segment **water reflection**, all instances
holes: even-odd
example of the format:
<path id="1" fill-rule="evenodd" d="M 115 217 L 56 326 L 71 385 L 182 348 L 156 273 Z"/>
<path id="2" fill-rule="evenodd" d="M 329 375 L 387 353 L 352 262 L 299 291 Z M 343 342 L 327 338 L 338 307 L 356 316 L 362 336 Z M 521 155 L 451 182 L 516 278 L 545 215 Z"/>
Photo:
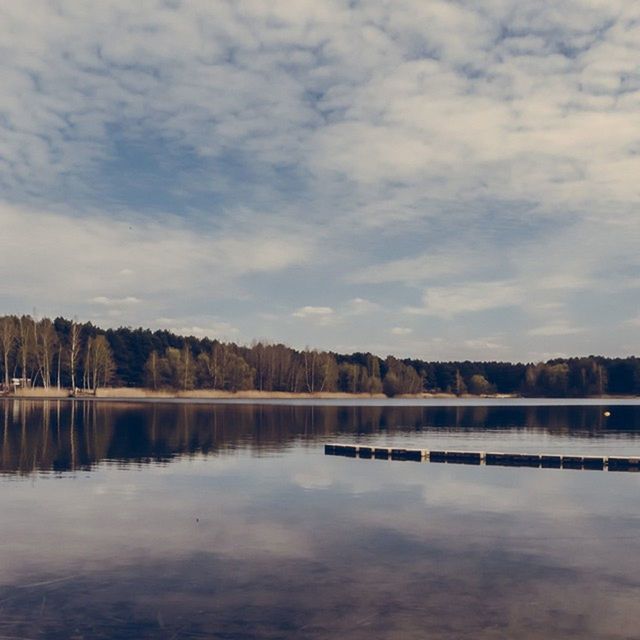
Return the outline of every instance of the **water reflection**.
<path id="1" fill-rule="evenodd" d="M 497 439 L 496 445 L 512 442 L 518 451 L 532 447 L 537 451 L 545 436 L 577 438 L 586 443 L 585 452 L 596 447 L 600 454 L 636 454 L 640 449 L 628 447 L 640 433 L 640 406 L 620 406 L 606 419 L 600 406 L 475 406 L 453 407 L 377 406 L 232 405 L 104 403 L 69 401 L 29 401 L 7 400 L 0 403 L 0 422 L 3 426 L 0 459 L 0 472 L 27 474 L 40 471 L 64 471 L 88 469 L 103 460 L 146 462 L 166 462 L 177 456 L 198 453 L 212 455 L 247 448 L 257 454 L 282 451 L 299 441 L 312 444 L 337 435 L 348 440 L 382 437 L 394 439 L 412 437 L 450 438 L 457 441 L 463 438 Z M 557 450 L 559 440 L 547 444 L 548 451 Z"/>
<path id="2" fill-rule="evenodd" d="M 616 639 L 637 637 L 636 611 L 640 590 L 640 518 L 637 509 L 639 475 L 391 463 L 325 457 L 320 444 L 325 439 L 491 438 L 533 446 L 638 448 L 638 408 L 617 407 L 611 421 L 601 421 L 598 407 L 445 409 L 400 407 L 295 407 L 154 405 L 8 401 L 1 404 L 3 474 L 0 485 L 0 638 L 253 639 L 297 638 L 398 639 Z M 73 473 L 44 473 L 51 469 L 77 471 Z"/>

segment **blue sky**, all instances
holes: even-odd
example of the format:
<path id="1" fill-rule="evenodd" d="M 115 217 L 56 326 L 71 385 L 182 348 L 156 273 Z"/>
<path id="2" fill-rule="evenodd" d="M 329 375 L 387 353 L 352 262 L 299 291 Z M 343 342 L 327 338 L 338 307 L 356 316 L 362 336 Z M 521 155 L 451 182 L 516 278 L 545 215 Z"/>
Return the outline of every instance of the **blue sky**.
<path id="1" fill-rule="evenodd" d="M 640 6 L 633 2 L 525 2 L 335 1 L 51 2 L 5 3 L 0 12 L 0 303 L 3 312 L 75 316 L 107 326 L 140 325 L 245 342 L 258 338 L 343 351 L 362 350 L 437 359 L 459 358 L 539 360 L 556 355 L 625 355 L 640 352 Z"/>

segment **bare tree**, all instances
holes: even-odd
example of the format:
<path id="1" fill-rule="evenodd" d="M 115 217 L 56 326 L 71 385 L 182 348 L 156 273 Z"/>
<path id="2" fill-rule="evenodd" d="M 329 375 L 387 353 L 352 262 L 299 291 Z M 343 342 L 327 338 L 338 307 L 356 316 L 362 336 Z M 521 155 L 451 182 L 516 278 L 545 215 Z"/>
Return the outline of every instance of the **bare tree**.
<path id="1" fill-rule="evenodd" d="M 229 357 L 229 374 L 226 388 L 230 391 L 235 392 L 241 390 L 252 389 L 255 375 L 255 371 L 239 353 L 231 353 Z"/>
<path id="2" fill-rule="evenodd" d="M 153 350 L 150 355 L 145 365 L 145 369 L 147 376 L 148 381 L 151 383 L 153 389 L 156 390 L 158 386 L 159 360 L 157 352 Z"/>
<path id="3" fill-rule="evenodd" d="M 185 391 L 192 386 L 193 377 L 192 364 L 192 358 L 191 349 L 186 341 L 181 353 L 183 366 L 182 387 Z"/>
<path id="4" fill-rule="evenodd" d="M 212 366 L 213 376 L 213 389 L 224 389 L 226 384 L 228 373 L 229 350 L 227 345 L 216 342 L 213 347 L 211 357 L 213 362 Z"/>
<path id="5" fill-rule="evenodd" d="M 19 355 L 19 360 L 21 367 L 21 377 L 26 381 L 30 381 L 29 363 L 32 358 L 34 349 L 33 340 L 34 335 L 31 329 L 32 324 L 32 320 L 30 316 L 23 315 L 18 320 Z"/>
<path id="6" fill-rule="evenodd" d="M 303 353 L 304 372 L 307 391 L 311 393 L 335 390 L 338 377 L 338 368 L 335 359 L 332 354 L 315 350 L 306 349 Z"/>
<path id="7" fill-rule="evenodd" d="M 91 357 L 92 353 L 93 339 L 90 335 L 87 339 L 83 367 L 83 381 L 82 385 L 84 390 L 86 391 L 90 389 Z"/>
<path id="8" fill-rule="evenodd" d="M 56 386 L 59 391 L 61 387 L 61 368 L 63 348 L 62 342 L 59 337 L 57 343 L 58 344 L 57 363 L 57 367 Z"/>
<path id="9" fill-rule="evenodd" d="M 31 319 L 31 324 L 32 330 L 30 339 L 34 364 L 34 368 L 32 372 L 32 383 L 35 387 L 39 374 L 43 380 L 43 387 L 46 388 L 46 384 L 42 375 L 43 366 L 42 368 L 41 354 L 38 336 L 38 323 L 37 323 L 34 310 L 34 315 Z"/>
<path id="10" fill-rule="evenodd" d="M 315 392 L 315 370 L 317 355 L 318 355 L 317 350 L 310 351 L 307 347 L 303 353 L 304 365 L 305 379 L 307 391 L 311 393 Z"/>
<path id="11" fill-rule="evenodd" d="M 44 318 L 38 324 L 34 324 L 34 328 L 36 348 L 36 355 L 40 374 L 42 378 L 44 388 L 51 387 L 53 354 L 58 340 L 54 326 L 50 319 Z"/>
<path id="12" fill-rule="evenodd" d="M 0 348 L 2 351 L 2 355 L 4 371 L 4 383 L 8 388 L 10 379 L 9 370 L 9 366 L 10 358 L 15 346 L 17 337 L 17 332 L 16 319 L 13 315 L 0 318 Z"/>
<path id="13" fill-rule="evenodd" d="M 71 381 L 71 387 L 74 392 L 76 388 L 76 376 L 79 348 L 80 332 L 80 328 L 77 322 L 72 321 L 70 326 L 69 347 L 69 361 Z"/>
<path id="14" fill-rule="evenodd" d="M 88 385 L 94 392 L 101 386 L 106 386 L 111 380 L 115 368 L 111 348 L 105 335 L 100 334 L 88 342 L 88 361 L 85 365 L 85 370 L 88 370 Z"/>

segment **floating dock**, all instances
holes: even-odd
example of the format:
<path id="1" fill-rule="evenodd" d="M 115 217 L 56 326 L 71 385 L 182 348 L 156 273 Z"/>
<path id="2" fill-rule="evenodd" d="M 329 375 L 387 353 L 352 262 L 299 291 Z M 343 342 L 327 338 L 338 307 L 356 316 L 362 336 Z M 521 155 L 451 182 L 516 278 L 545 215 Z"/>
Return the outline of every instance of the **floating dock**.
<path id="1" fill-rule="evenodd" d="M 369 459 L 477 465 L 585 470 L 640 471 L 640 457 L 587 456 L 571 455 L 462 451 L 395 448 L 354 444 L 325 444 L 324 451 L 325 455 L 329 455 Z"/>

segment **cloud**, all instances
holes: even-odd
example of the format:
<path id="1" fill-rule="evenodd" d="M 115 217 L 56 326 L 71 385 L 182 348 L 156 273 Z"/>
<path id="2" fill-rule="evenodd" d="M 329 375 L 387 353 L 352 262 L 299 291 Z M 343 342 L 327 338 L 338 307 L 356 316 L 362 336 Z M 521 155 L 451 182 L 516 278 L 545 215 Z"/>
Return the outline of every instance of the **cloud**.
<path id="1" fill-rule="evenodd" d="M 334 310 L 330 307 L 324 306 L 311 306 L 307 305 L 300 308 L 293 312 L 291 316 L 298 318 L 325 318 L 334 314 Z"/>
<path id="2" fill-rule="evenodd" d="M 463 342 L 465 348 L 482 351 L 502 350 L 507 347 L 494 337 L 482 337 L 480 338 L 476 338 L 468 339 Z"/>
<path id="3" fill-rule="evenodd" d="M 414 331 L 410 328 L 404 327 L 393 327 L 390 331 L 392 335 L 397 336 L 405 336 L 409 335 Z"/>
<path id="4" fill-rule="evenodd" d="M 510 282 L 480 282 L 461 285 L 456 285 L 449 287 L 430 287 L 425 290 L 423 297 L 423 306 L 407 308 L 408 313 L 437 316 L 447 318 L 461 314 L 478 312 L 507 307 L 516 306 L 522 302 L 523 293 L 516 283 Z"/>
<path id="5" fill-rule="evenodd" d="M 13 296 L 16 292 L 43 311 L 47 308 L 53 313 L 64 312 L 73 315 L 89 308 L 87 304 L 100 307 L 123 307 L 145 313 L 162 308 L 165 300 L 174 302 L 183 298 L 199 299 L 206 290 L 207 296 L 219 297 L 234 289 L 237 297 L 240 279 L 251 274 L 275 272 L 307 261 L 311 254 L 312 240 L 288 236 L 285 230 L 278 238 L 260 231 L 240 235 L 232 230 L 223 229 L 202 232 L 186 229 L 173 217 L 165 217 L 161 220 L 140 216 L 129 215 L 125 218 L 95 215 L 82 219 L 57 213 L 42 214 L 28 209 L 0 205 L 0 225 L 4 231 L 0 238 L 0 250 L 5 278 L 0 285 L 0 295 Z M 135 272 L 135 282 L 117 277 L 124 268 Z M 158 316 L 145 316 L 146 322 Z"/>
<path id="6" fill-rule="evenodd" d="M 169 317 L 160 317 L 155 319 L 150 323 L 152 327 L 160 327 L 183 336 L 193 336 L 198 338 L 227 339 L 236 339 L 240 334 L 240 329 L 231 323 L 214 318 L 201 316 L 202 317 L 185 317 L 181 318 Z"/>
<path id="7" fill-rule="evenodd" d="M 230 339 L 239 334 L 239 329 L 229 323 L 223 322 L 215 322 L 205 327 L 197 326 L 179 326 L 171 327 L 169 330 L 179 335 L 192 336 L 198 338 L 225 338 Z"/>
<path id="8" fill-rule="evenodd" d="M 309 305 L 301 307 L 296 310 L 291 314 L 294 318 L 311 320 L 317 324 L 324 325 L 334 325 L 352 317 L 361 316 L 370 316 L 376 312 L 380 312 L 380 305 L 364 298 L 357 297 L 350 299 L 347 303 L 340 305 L 339 309 L 327 306 L 315 306 Z"/>
<path id="9" fill-rule="evenodd" d="M 347 304 L 344 313 L 348 315 L 368 315 L 380 310 L 380 306 L 379 304 L 363 298 L 357 297 L 350 300 Z"/>
<path id="10" fill-rule="evenodd" d="M 115 305 L 125 305 L 136 304 L 140 302 L 139 298 L 132 296 L 128 296 L 121 298 L 110 298 L 106 296 L 96 296 L 92 298 L 91 297 L 90 302 L 97 304 L 108 306 Z"/>
<path id="11" fill-rule="evenodd" d="M 474 261 L 469 252 L 461 251 L 462 247 L 452 248 L 445 253 L 441 251 L 372 265 L 360 269 L 348 277 L 348 281 L 355 283 L 361 283 L 378 284 L 400 282 L 406 284 L 413 284 L 445 277 L 461 275 L 473 269 L 477 269 L 478 261 Z"/>
<path id="12" fill-rule="evenodd" d="M 571 325 L 568 321 L 559 320 L 548 324 L 537 327 L 533 329 L 529 330 L 528 334 L 532 336 L 541 336 L 546 337 L 571 335 L 584 332 L 586 328 Z"/>
<path id="13" fill-rule="evenodd" d="M 523 6 L 515 0 L 487 3 L 406 0 L 347 3 L 340 0 L 260 3 L 177 3 L 107 0 L 89 11 L 71 0 L 6 3 L 0 10 L 0 141 L 0 224 L 0 267 L 6 278 L 0 294 L 6 308 L 87 315 L 96 320 L 150 321 L 159 316 L 201 319 L 170 325 L 207 328 L 206 317 L 243 318 L 243 331 L 261 334 L 260 313 L 302 308 L 311 287 L 335 313 L 305 317 L 341 324 L 337 342 L 375 341 L 393 325 L 403 326 L 402 309 L 436 319 L 456 318 L 446 342 L 461 344 L 474 335 L 509 335 L 528 352 L 542 350 L 530 328 L 549 326 L 587 306 L 594 311 L 585 326 L 609 351 L 632 340 L 630 324 L 617 343 L 606 327 L 638 312 L 621 292 L 640 277 L 637 175 L 640 170 L 640 83 L 637 70 L 640 36 L 636 5 L 622 0 Z M 521 326 L 504 326 L 498 310 L 510 307 L 524 316 Z M 567 350 L 581 348 L 580 334 L 567 332 Z M 384 300 L 384 309 L 368 305 L 357 300 Z M 115 303 L 132 296 L 145 304 Z M 113 303 L 88 302 L 101 296 Z"/>
<path id="14" fill-rule="evenodd" d="M 553 7 L 538 7 L 531 24 L 520 24 L 515 1 L 478 8 L 465 4 L 400 1 L 391 14 L 383 3 L 351 6 L 332 1 L 319 8 L 305 1 L 294 11 L 283 2 L 266 11 L 256 4 L 248 4 L 240 15 L 225 3 L 209 7 L 159 5 L 147 12 L 118 0 L 111 0 L 89 14 L 71 2 L 37 3 L 37 10 L 17 3 L 4 7 L 2 40 L 12 62 L 5 75 L 5 94 L 1 103 L 6 154 L 2 181 L 11 194 L 24 193 L 26 177 L 38 177 L 29 190 L 51 189 L 60 178 L 75 190 L 92 188 L 88 177 L 112 156 L 114 124 L 130 139 L 150 130 L 193 151 L 199 158 L 223 158 L 232 150 L 249 158 L 265 178 L 276 164 L 304 167 L 321 191 L 335 175 L 342 175 L 356 186 L 403 183 L 412 194 L 405 206 L 425 196 L 461 200 L 487 195 L 511 200 L 526 199 L 561 206 L 632 199 L 636 193 L 634 180 L 640 159 L 628 150 L 640 127 L 631 117 L 637 101 L 637 25 L 631 3 L 617 2 L 595 6 L 573 1 L 560 16 Z M 405 212 L 390 210 L 383 216 L 389 225 Z"/>

